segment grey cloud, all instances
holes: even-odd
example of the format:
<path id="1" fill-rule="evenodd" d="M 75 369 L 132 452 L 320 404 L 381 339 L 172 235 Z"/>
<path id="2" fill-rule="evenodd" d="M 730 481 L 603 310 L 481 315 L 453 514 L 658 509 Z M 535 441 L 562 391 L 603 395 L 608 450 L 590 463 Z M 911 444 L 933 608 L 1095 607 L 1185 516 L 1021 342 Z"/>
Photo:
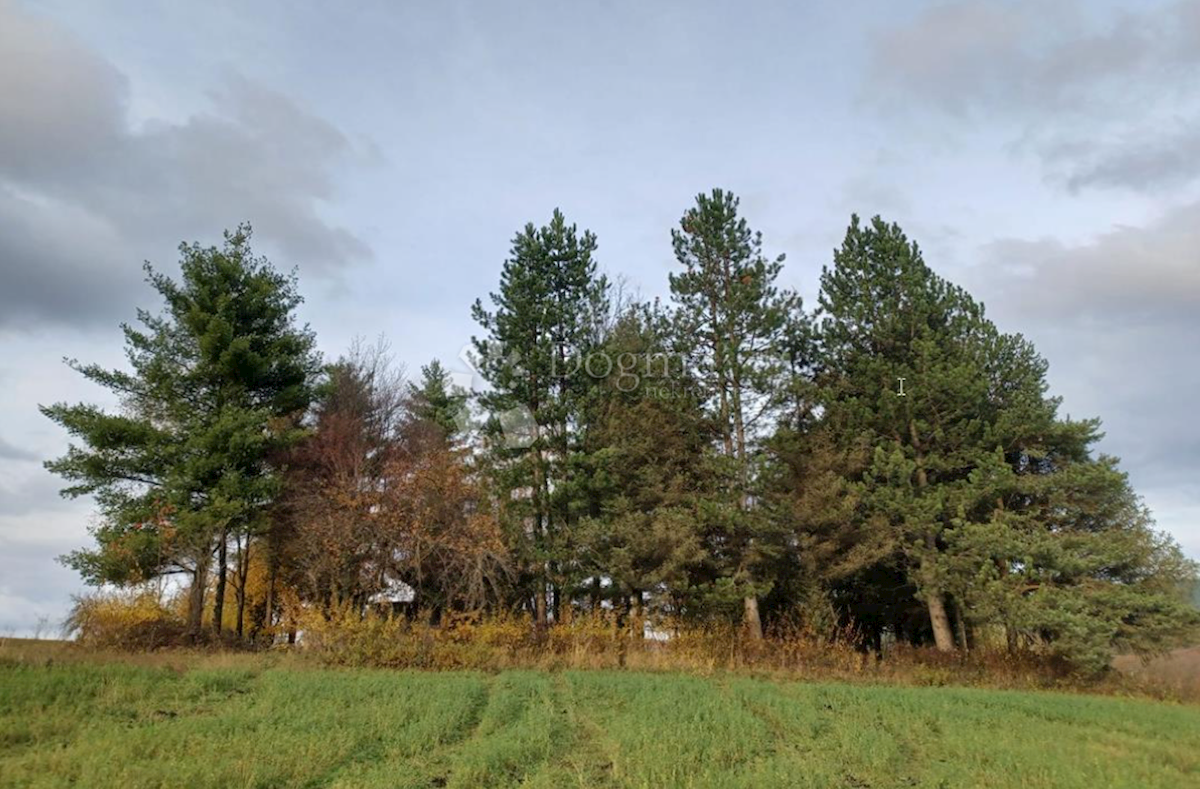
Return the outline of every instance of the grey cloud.
<path id="1" fill-rule="evenodd" d="M 1101 18 L 1093 7 L 1065 2 L 992 2 L 963 0 L 929 7 L 907 23 L 881 33 L 876 39 L 867 91 L 874 102 L 887 109 L 926 108 L 966 120 L 985 122 L 1042 157 L 1052 179 L 1074 189 L 1096 186 L 1117 186 L 1143 190 L 1189 182 L 1200 174 L 1200 168 L 1171 146 L 1196 144 L 1195 132 L 1146 138 L 1145 121 L 1198 109 L 1192 88 L 1200 77 L 1200 0 L 1183 0 Z"/>
<path id="2" fill-rule="evenodd" d="M 876 40 L 870 77 L 878 89 L 898 89 L 908 97 L 917 96 L 949 111 L 1001 110 L 1011 112 L 1075 110 L 1090 113 L 1101 109 L 1101 90 L 1125 82 L 1156 92 L 1178 92 L 1179 83 L 1148 84 L 1150 80 L 1173 76 L 1183 78 L 1200 62 L 1200 53 L 1191 44 L 1200 37 L 1185 20 L 1200 19 L 1200 1 L 1186 0 L 1136 13 L 1124 12 L 1108 20 L 1095 19 L 1075 4 L 1062 2 L 988 2 L 984 0 L 962 0 L 928 7 L 908 24 L 881 33 Z M 1127 96 L 1110 90 L 1104 101 L 1127 103 L 1144 100 L 1145 95 Z"/>
<path id="3" fill-rule="evenodd" d="M 1029 240 L 1001 239 L 983 247 L 984 264 L 976 268 L 971 276 L 985 279 L 997 297 L 1011 304 L 1024 318 L 1057 324 L 1111 322 L 1155 326 L 1177 323 L 1200 328 L 1200 201 L 1175 208 L 1147 227 L 1119 227 L 1086 244 L 1072 247 L 1054 239 Z"/>
<path id="4" fill-rule="evenodd" d="M 94 163 L 97 149 L 110 149 L 124 135 L 124 116 L 127 87 L 125 79 L 112 65 L 88 51 L 54 25 L 21 10 L 14 2 L 0 0 L 0 170 L 6 177 L 43 182 L 55 178 L 65 178 L 73 168 Z"/>
<path id="5" fill-rule="evenodd" d="M 3 480 L 0 480 L 0 517 L 14 516 L 44 515 L 49 512 L 70 509 L 76 506 L 72 501 L 61 497 L 60 492 L 67 483 L 43 469 L 39 469 L 31 475 L 25 469 L 14 468 L 12 458 L 0 463 L 0 468 L 3 472 Z"/>
<path id="6" fill-rule="evenodd" d="M 0 328 L 17 328 L 44 323 L 87 325 L 101 318 L 126 317 L 140 295 L 141 259 L 167 264 L 180 240 L 215 241 L 221 230 L 248 218 L 278 263 L 329 277 L 351 262 L 370 257 L 370 248 L 350 231 L 330 224 L 321 216 L 321 206 L 336 195 L 335 166 L 356 156 L 356 146 L 332 125 L 303 111 L 284 96 L 234 75 L 210 95 L 211 109 L 180 122 L 155 121 L 133 129 L 126 114 L 126 79 L 107 62 L 90 53 L 63 32 L 8 3 L 0 2 L 0 287 Z"/>
<path id="7" fill-rule="evenodd" d="M 0 459 L 13 461 L 26 462 L 33 462 L 41 460 L 36 454 L 30 451 L 12 444 L 0 436 Z"/>
<path id="8" fill-rule="evenodd" d="M 1099 151 L 1093 149 L 1079 149 L 1075 152 L 1081 155 L 1078 161 L 1067 160 L 1071 169 L 1064 181 L 1073 191 L 1092 186 L 1127 187 L 1145 190 L 1157 187 L 1172 187 L 1185 185 L 1200 175 L 1200 119 L 1166 134 L 1147 133 L 1131 135 L 1131 139 Z"/>
<path id="9" fill-rule="evenodd" d="M 67 552 L 78 546 L 66 540 L 26 540 L 19 531 L 7 529 L 11 522 L 0 518 L 0 538 L 0 635 L 15 634 L 30 635 L 42 620 L 48 620 L 51 627 L 57 627 L 69 609 L 71 595 L 79 590 L 80 584 L 76 572 L 46 558 Z M 44 632 L 43 637 L 54 637 L 54 632 Z"/>
<path id="10" fill-rule="evenodd" d="M 956 114 L 965 114 L 975 105 L 1004 98 L 1003 94 L 1012 92 L 1013 66 L 1024 59 L 1022 43 L 1029 33 L 1027 20 L 1012 9 L 985 2 L 960 2 L 930 8 L 907 25 L 883 32 L 878 38 L 871 69 L 872 86 L 878 99 L 906 102 L 914 95 L 929 101 L 943 110 Z"/>
<path id="11" fill-rule="evenodd" d="M 140 261 L 129 253 L 128 243 L 112 224 L 79 206 L 46 200 L 36 195 L 21 194 L 0 183 L 0 305 L 0 329 L 36 326 L 47 320 L 83 326 L 113 316 L 129 318 L 128 309 L 116 310 L 117 304 L 127 308 L 129 296 L 141 278 Z"/>
<path id="12" fill-rule="evenodd" d="M 1193 415 L 1192 394 L 1200 389 L 1200 367 L 1190 362 L 1200 344 L 1200 206 L 1198 202 L 1176 208 L 1145 227 L 1119 227 L 1081 246 L 1050 240 L 1003 239 L 984 246 L 981 261 L 960 278 L 981 299 L 1004 330 L 1025 332 L 1049 361 L 1051 383 L 1072 416 L 1102 416 L 1107 434 L 1101 448 L 1124 457 L 1140 489 L 1173 489 L 1177 496 L 1200 476 L 1200 427 Z M 1192 488 L 1188 506 L 1200 506 L 1200 490 Z"/>

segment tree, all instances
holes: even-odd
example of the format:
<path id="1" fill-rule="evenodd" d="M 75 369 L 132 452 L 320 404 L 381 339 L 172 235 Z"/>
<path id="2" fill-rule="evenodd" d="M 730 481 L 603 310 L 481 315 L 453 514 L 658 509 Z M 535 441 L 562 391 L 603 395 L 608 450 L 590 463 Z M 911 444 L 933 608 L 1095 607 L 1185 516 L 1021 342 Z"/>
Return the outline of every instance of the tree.
<path id="1" fill-rule="evenodd" d="M 77 372 L 121 397 L 121 413 L 113 414 L 91 405 L 60 403 L 40 409 L 83 445 L 72 444 L 65 456 L 46 465 L 72 483 L 64 495 L 94 494 L 104 520 L 94 533 L 98 546 L 64 558 L 90 582 L 126 584 L 181 570 L 192 576 L 188 621 L 193 635 L 199 631 L 208 572 L 215 552 L 219 568 L 213 623 L 220 628 L 227 570 L 227 543 L 232 536 L 255 534 L 280 482 L 268 459 L 301 436 L 298 420 L 310 403 L 312 382 L 319 364 L 311 331 L 296 325 L 295 310 L 301 301 L 294 277 L 278 273 L 266 259 L 251 254 L 249 225 L 227 233 L 221 248 L 182 244 L 179 282 L 146 265 L 148 281 L 166 303 L 161 314 L 138 311 L 141 328 L 123 325 L 130 372 L 68 362 Z"/>
<path id="2" fill-rule="evenodd" d="M 407 419 L 405 382 L 401 371 L 395 367 L 383 340 L 371 347 L 356 341 L 349 352 L 327 368 L 312 415 L 309 435 L 287 456 L 288 475 L 279 518 L 287 525 L 287 553 L 291 562 L 292 580 L 305 600 L 318 603 L 327 611 L 346 604 L 362 604 L 385 585 L 384 573 L 392 568 L 396 548 L 383 524 L 383 504 L 393 463 L 403 450 L 403 429 Z"/>
<path id="3" fill-rule="evenodd" d="M 472 313 L 487 336 L 473 339 L 481 372 L 493 388 L 479 399 L 491 415 L 488 434 L 509 531 L 528 586 L 538 624 L 548 622 L 548 600 L 555 605 L 571 569 L 567 544 L 577 516 L 571 504 L 579 482 L 572 477 L 573 455 L 579 451 L 578 418 L 594 382 L 585 367 L 589 352 L 595 345 L 608 311 L 606 279 L 596 271 L 596 237 L 590 232 L 579 233 L 556 209 L 549 224 L 537 229 L 531 222 L 514 238 L 509 259 L 504 262 L 499 291 L 490 295 L 495 311 L 489 311 L 477 300 Z"/>
<path id="4" fill-rule="evenodd" d="M 496 601 L 508 581 L 507 555 L 485 491 L 464 450 L 456 448 L 445 433 L 434 404 L 445 405 L 460 396 L 449 391 L 439 365 L 426 366 L 424 386 L 413 387 L 393 364 L 385 342 L 368 347 L 356 342 L 348 354 L 329 367 L 312 418 L 309 436 L 289 453 L 288 483 L 278 515 L 285 527 L 286 547 L 292 582 L 302 600 L 318 605 L 327 613 L 345 609 L 363 611 L 382 594 L 407 587 L 412 594 L 411 609 L 422 607 L 437 614 L 449 607 L 473 607 Z"/>
<path id="5" fill-rule="evenodd" d="M 1188 571 L 1177 549 L 1154 533 L 1112 459 L 1090 457 L 1098 423 L 1059 420 L 1056 399 L 1046 396 L 1046 363 L 1023 337 L 999 333 L 970 295 L 934 274 L 899 228 L 876 218 L 866 227 L 854 217 L 832 267 L 822 271 L 819 386 L 823 425 L 846 448 L 859 441 L 873 453 L 864 473 L 853 482 L 859 517 L 874 545 L 894 545 L 900 566 L 926 608 L 934 642 L 943 651 L 970 647 L 970 625 L 1003 622 L 1013 634 L 1062 647 L 1082 629 L 1098 633 L 1124 620 L 1127 644 L 1136 640 L 1131 632 L 1167 632 L 1135 611 L 1180 612 L 1162 591 L 1177 586 Z M 1056 608 L 1076 616 L 1071 628 L 1049 615 Z M 1095 604 L 1102 599 L 1112 602 L 1107 614 Z M 1071 647 L 1074 658 L 1087 662 L 1079 648 Z M 1188 623 L 1175 615 L 1174 624 L 1184 628 Z"/>
<path id="6" fill-rule="evenodd" d="M 607 579 L 607 593 L 637 609 L 647 594 L 678 613 L 696 602 L 700 589 L 714 580 L 706 546 L 710 531 L 701 515 L 713 481 L 715 435 L 713 422 L 703 413 L 698 389 L 681 357 L 674 350 L 669 318 L 652 305 L 632 304 L 622 311 L 606 337 L 600 353 L 606 373 L 588 412 L 588 477 L 593 508 L 581 523 L 576 550 L 592 584 L 593 604 L 598 604 Z"/>
<path id="7" fill-rule="evenodd" d="M 388 569 L 413 590 L 413 605 L 429 609 L 437 619 L 444 610 L 475 610 L 504 599 L 511 579 L 508 553 L 500 526 L 487 500 L 489 493 L 481 476 L 476 473 L 465 451 L 448 446 L 440 435 L 434 439 L 410 442 L 390 463 L 380 512 L 381 530 L 394 549 Z"/>
<path id="8" fill-rule="evenodd" d="M 742 594 L 747 633 L 755 640 L 763 636 L 757 598 L 771 587 L 760 571 L 767 551 L 761 533 L 767 521 L 754 508 L 754 448 L 760 433 L 769 427 L 768 420 L 778 400 L 773 397 L 785 367 L 784 342 L 795 334 L 791 329 L 800 312 L 799 297 L 775 286 L 785 256 L 769 260 L 763 255 L 761 234 L 753 232 L 738 214 L 739 201 L 733 194 L 715 188 L 710 195 L 700 194 L 671 235 L 675 257 L 684 270 L 670 275 L 670 287 L 676 310 L 678 336 L 689 357 L 695 374 L 709 394 L 709 405 L 718 426 L 722 450 L 732 469 L 733 482 L 723 517 L 727 521 L 725 545 L 729 579 Z"/>
<path id="9" fill-rule="evenodd" d="M 415 417 L 435 427 L 450 446 L 454 445 L 461 437 L 467 426 L 468 417 L 467 404 L 469 397 L 467 393 L 453 384 L 451 376 L 436 358 L 421 369 L 422 377 L 420 385 L 409 385 L 409 395 L 413 402 L 412 409 Z"/>
<path id="10" fill-rule="evenodd" d="M 1092 456 L 1092 445 L 1100 438 L 1097 421 L 1058 420 L 1039 440 L 1028 442 L 1016 452 L 997 452 L 973 471 L 956 504 L 959 514 L 946 532 L 947 572 L 950 592 L 961 602 L 959 622 L 984 628 L 1003 627 L 1011 649 L 1021 645 L 1060 659 L 1086 674 L 1106 671 L 1116 650 L 1151 654 L 1189 643 L 1200 623 L 1200 614 L 1188 604 L 1186 591 L 1196 579 L 1196 565 L 1185 558 L 1176 543 L 1154 529 L 1153 520 L 1112 456 Z M 968 647 L 965 631 L 960 631 L 960 647 Z"/>
<path id="11" fill-rule="evenodd" d="M 953 636 L 946 607 L 944 570 L 938 560 L 946 525 L 949 486 L 963 481 L 985 445 L 987 426 L 979 407 L 986 402 L 988 379 L 982 365 L 981 338 L 988 330 L 979 307 L 962 292 L 934 275 L 925 265 L 915 244 L 910 244 L 899 229 L 877 219 L 865 229 L 854 216 L 842 247 L 834 255 L 834 267 L 822 271 L 820 340 L 822 348 L 821 392 L 827 423 L 844 439 L 864 439 L 875 451 L 863 496 L 878 527 L 893 531 L 900 550 L 918 567 L 915 574 L 938 648 L 953 650 Z M 899 395 L 902 378 L 907 394 Z"/>

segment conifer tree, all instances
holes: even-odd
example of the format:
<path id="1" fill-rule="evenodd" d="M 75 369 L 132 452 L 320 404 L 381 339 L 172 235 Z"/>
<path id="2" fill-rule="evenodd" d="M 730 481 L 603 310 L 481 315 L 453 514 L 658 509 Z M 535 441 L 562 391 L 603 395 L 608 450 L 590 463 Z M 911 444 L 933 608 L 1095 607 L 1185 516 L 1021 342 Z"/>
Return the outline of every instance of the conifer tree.
<path id="1" fill-rule="evenodd" d="M 427 365 L 421 366 L 422 378 L 419 385 L 410 385 L 409 393 L 414 402 L 414 415 L 419 419 L 436 427 L 449 445 L 454 445 L 462 436 L 467 427 L 468 419 L 467 405 L 468 394 L 459 387 L 455 386 L 450 375 L 438 360 L 434 359 Z"/>
<path id="2" fill-rule="evenodd" d="M 121 412 L 112 414 L 90 405 L 61 403 L 41 408 L 44 414 L 65 428 L 75 441 L 65 456 L 46 465 L 71 483 L 64 495 L 94 494 L 104 520 L 94 532 L 98 547 L 72 553 L 64 560 L 92 583 L 134 583 L 172 572 L 187 572 L 192 577 L 188 621 L 193 634 L 200 626 L 208 574 L 215 554 L 219 570 L 213 624 L 221 628 L 228 542 L 233 536 L 256 533 L 280 483 L 268 460 L 300 436 L 299 419 L 310 403 L 312 382 L 319 366 L 311 331 L 296 325 L 295 310 L 301 301 L 294 278 L 278 273 L 266 259 L 251 254 L 249 225 L 226 234 L 221 248 L 182 244 L 179 281 L 146 265 L 148 281 L 166 303 L 161 314 L 138 311 L 141 327 L 123 326 L 130 372 L 71 362 L 73 369 L 121 397 Z"/>
<path id="3" fill-rule="evenodd" d="M 504 263 L 499 290 L 491 295 L 493 311 L 476 302 L 472 313 L 487 335 L 473 340 L 480 370 L 493 388 L 479 399 L 490 415 L 488 432 L 500 489 L 511 492 L 505 501 L 515 554 L 523 564 L 526 592 L 541 626 L 548 621 L 548 603 L 556 605 L 573 563 L 567 548 L 577 514 L 571 500 L 578 492 L 577 480 L 572 479 L 573 455 L 579 451 L 578 428 L 580 415 L 596 381 L 585 369 L 588 353 L 598 342 L 608 310 L 606 279 L 596 271 L 596 236 L 567 223 L 561 212 L 556 209 L 549 224 L 538 229 L 531 222 L 514 238 L 509 259 Z"/>
<path id="4" fill-rule="evenodd" d="M 761 233 L 753 232 L 738 212 L 739 198 L 721 189 L 700 195 L 672 232 L 673 253 L 683 270 L 670 275 L 670 289 L 676 306 L 677 332 L 697 377 L 707 391 L 708 406 L 718 427 L 721 448 L 728 463 L 732 481 L 723 513 L 714 515 L 726 521 L 726 535 L 722 542 L 727 568 L 724 585 L 743 599 L 745 626 L 751 639 L 763 636 L 757 598 L 771 587 L 760 571 L 768 546 L 761 538 L 769 521 L 753 507 L 755 445 L 768 428 L 785 366 L 785 342 L 795 335 L 792 326 L 800 307 L 798 295 L 779 289 L 776 283 L 785 256 L 769 259 L 763 254 Z"/>
<path id="5" fill-rule="evenodd" d="M 582 522 L 577 550 L 590 578 L 595 604 L 602 593 L 629 607 L 632 622 L 645 599 L 677 612 L 695 614 L 701 588 L 713 580 L 703 509 L 714 483 L 715 425 L 703 412 L 700 394 L 683 359 L 675 351 L 669 318 L 653 305 L 633 304 L 620 313 L 602 347 L 605 376 L 588 416 L 588 475 L 594 508 Z"/>
<path id="6" fill-rule="evenodd" d="M 927 610 L 930 629 L 939 650 L 969 649 L 971 624 L 1005 623 L 1011 635 L 1067 652 L 1081 664 L 1096 667 L 1098 655 L 1122 638 L 1130 644 L 1153 633 L 1183 632 L 1192 621 L 1165 590 L 1180 586 L 1191 570 L 1175 546 L 1155 533 L 1112 459 L 1091 457 L 1097 423 L 1059 420 L 1056 399 L 1046 396 L 1046 363 L 1024 338 L 999 333 L 970 295 L 934 274 L 899 228 L 876 218 L 866 227 L 854 217 L 832 266 L 822 273 L 819 387 L 823 426 L 846 447 L 859 442 L 873 453 L 864 474 L 853 482 L 858 512 L 875 544 L 894 544 L 898 560 Z"/>

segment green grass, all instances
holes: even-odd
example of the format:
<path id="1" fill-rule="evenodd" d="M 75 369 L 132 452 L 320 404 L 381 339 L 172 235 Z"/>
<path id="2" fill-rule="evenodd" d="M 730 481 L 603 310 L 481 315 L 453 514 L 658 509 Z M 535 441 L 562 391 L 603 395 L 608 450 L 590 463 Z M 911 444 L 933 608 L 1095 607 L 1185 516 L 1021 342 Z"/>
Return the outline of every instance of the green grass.
<path id="1" fill-rule="evenodd" d="M 322 670 L 255 659 L 229 660 L 225 666 L 7 660 L 0 662 L 0 787 L 505 787 L 907 787 L 1200 787 L 1200 707 L 1088 696 L 967 689 L 860 686 L 779 682 L 730 675 L 716 678 L 617 672 L 505 672 L 500 674 Z"/>

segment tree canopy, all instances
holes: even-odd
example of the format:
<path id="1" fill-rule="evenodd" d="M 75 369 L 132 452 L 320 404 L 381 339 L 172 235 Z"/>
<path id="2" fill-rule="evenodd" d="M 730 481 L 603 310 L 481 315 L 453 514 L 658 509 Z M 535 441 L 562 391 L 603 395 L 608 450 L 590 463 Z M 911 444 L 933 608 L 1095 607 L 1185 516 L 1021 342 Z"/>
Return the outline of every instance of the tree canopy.
<path id="1" fill-rule="evenodd" d="M 809 632 L 849 632 L 865 650 L 903 642 L 948 651 L 1028 651 L 1087 672 L 1103 671 L 1115 650 L 1156 651 L 1195 635 L 1197 568 L 1155 524 L 1116 459 L 1098 451 L 1100 421 L 1064 418 L 1047 382 L 1048 364 L 1025 337 L 1000 331 L 972 295 L 938 275 L 897 225 L 854 217 L 822 276 L 812 312 L 783 284 L 784 256 L 769 257 L 733 194 L 719 189 L 698 196 L 671 234 L 670 303 L 629 298 L 600 271 L 597 238 L 554 211 L 547 224 L 518 230 L 488 302 L 475 301 L 474 366 L 488 384 L 482 392 L 464 392 L 438 359 L 409 382 L 384 345 L 356 345 L 330 365 L 320 363 L 312 331 L 296 322 L 297 282 L 251 252 L 249 225 L 227 233 L 220 247 L 182 246 L 178 279 L 147 266 L 147 278 L 164 307 L 123 328 L 128 368 L 120 371 L 70 361 L 72 367 L 119 398 L 118 410 L 60 403 L 41 409 L 72 436 L 70 449 L 47 466 L 67 481 L 66 495 L 94 495 L 100 515 L 93 546 L 64 557 L 89 583 L 133 585 L 178 572 L 189 578 L 188 627 L 271 634 L 289 606 L 433 617 L 468 611 L 522 612 L 543 629 L 583 611 L 613 611 L 632 627 L 664 617 L 679 623 L 739 623 L 748 639 L 770 639 L 773 626 L 800 621 Z M 225 605 L 231 577 L 236 615 L 232 625 Z"/>

